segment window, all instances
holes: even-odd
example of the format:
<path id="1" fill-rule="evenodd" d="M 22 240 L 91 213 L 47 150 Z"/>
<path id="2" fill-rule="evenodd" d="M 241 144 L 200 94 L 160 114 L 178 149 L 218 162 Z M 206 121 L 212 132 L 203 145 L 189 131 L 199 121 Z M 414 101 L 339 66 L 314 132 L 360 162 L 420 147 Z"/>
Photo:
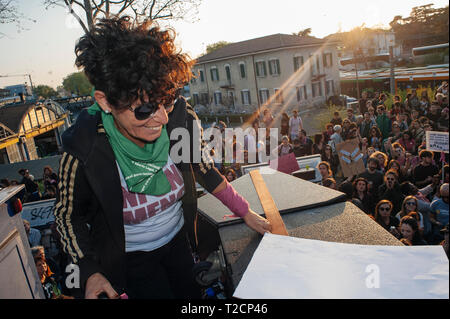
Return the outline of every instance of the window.
<path id="1" fill-rule="evenodd" d="M 195 84 L 196 82 L 196 75 L 194 71 L 192 71 L 192 76 L 190 84 L 191 82 L 191 84 Z"/>
<path id="2" fill-rule="evenodd" d="M 278 89 L 274 89 L 275 97 L 275 103 L 279 104 L 283 104 L 284 103 L 282 90 Z"/>
<path id="3" fill-rule="evenodd" d="M 297 99 L 298 100 L 296 101 L 307 100 L 307 90 L 306 86 L 302 86 L 300 87 L 296 87 Z"/>
<path id="4" fill-rule="evenodd" d="M 199 97 L 198 93 L 193 93 L 193 102 L 194 106 L 199 104 Z"/>
<path id="5" fill-rule="evenodd" d="M 332 67 L 333 62 L 332 59 L 332 53 L 324 53 L 323 56 L 323 63 L 324 67 Z"/>
<path id="6" fill-rule="evenodd" d="M 266 70 L 266 65 L 265 61 L 259 61 L 255 63 L 256 67 L 255 65 L 256 71 L 256 75 L 259 77 L 265 77 L 267 73 Z"/>
<path id="7" fill-rule="evenodd" d="M 317 69 L 317 73 L 320 73 L 320 60 L 319 55 L 316 55 L 316 61 Z"/>
<path id="8" fill-rule="evenodd" d="M 321 82 L 313 82 L 312 85 L 312 91 L 313 97 L 322 96 L 322 91 Z"/>
<path id="9" fill-rule="evenodd" d="M 230 65 L 225 65 L 225 69 L 226 75 L 228 81 L 231 81 L 231 72 Z"/>
<path id="10" fill-rule="evenodd" d="M 210 69 L 211 75 L 212 82 L 213 81 L 219 81 L 219 73 L 217 67 L 213 67 Z"/>
<path id="11" fill-rule="evenodd" d="M 248 90 L 242 90 L 241 92 L 242 104 L 245 105 L 249 105 L 251 104 L 250 91 Z"/>
<path id="12" fill-rule="evenodd" d="M 240 64 L 239 62 L 240 74 L 241 78 L 246 78 L 246 70 L 245 63 L 241 62 Z"/>
<path id="13" fill-rule="evenodd" d="M 204 105 L 208 105 L 209 103 L 209 94 L 207 93 L 201 93 L 200 96 L 200 103 Z"/>
<path id="14" fill-rule="evenodd" d="M 269 60 L 269 71 L 270 75 L 279 75 L 280 73 L 280 64 L 278 59 L 273 59 Z"/>
<path id="15" fill-rule="evenodd" d="M 293 58 L 294 64 L 294 71 L 296 71 L 303 65 L 304 61 L 303 56 L 296 56 Z"/>
<path id="16" fill-rule="evenodd" d="M 260 95 L 260 101 L 263 105 L 264 104 L 268 101 L 270 96 L 269 94 L 269 90 L 267 89 L 260 89 L 259 93 Z"/>
<path id="17" fill-rule="evenodd" d="M 222 102 L 222 93 L 220 92 L 216 92 L 215 91 L 214 96 L 215 105 L 220 105 L 224 104 Z"/>
<path id="18" fill-rule="evenodd" d="M 200 81 L 203 82 L 205 81 L 204 74 L 203 70 L 199 70 L 199 73 Z"/>
<path id="19" fill-rule="evenodd" d="M 332 80 L 327 80 L 326 83 L 326 93 L 327 97 L 329 95 L 334 95 L 334 81 Z"/>

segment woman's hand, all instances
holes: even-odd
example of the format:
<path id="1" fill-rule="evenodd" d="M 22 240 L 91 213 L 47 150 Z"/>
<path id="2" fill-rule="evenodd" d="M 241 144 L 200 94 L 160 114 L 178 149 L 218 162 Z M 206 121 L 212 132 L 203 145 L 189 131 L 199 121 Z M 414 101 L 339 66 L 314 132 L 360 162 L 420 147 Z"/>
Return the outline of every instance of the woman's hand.
<path id="1" fill-rule="evenodd" d="M 95 273 L 89 277 L 86 283 L 86 287 L 85 296 L 86 299 L 98 299 L 100 294 L 105 293 L 109 299 L 118 299 L 119 297 L 118 293 L 114 290 L 110 283 L 101 273 Z"/>
<path id="2" fill-rule="evenodd" d="M 261 216 L 250 209 L 249 210 L 249 211 L 243 218 L 248 227 L 263 235 L 267 232 L 271 232 L 271 226 L 268 220 L 262 217 Z"/>

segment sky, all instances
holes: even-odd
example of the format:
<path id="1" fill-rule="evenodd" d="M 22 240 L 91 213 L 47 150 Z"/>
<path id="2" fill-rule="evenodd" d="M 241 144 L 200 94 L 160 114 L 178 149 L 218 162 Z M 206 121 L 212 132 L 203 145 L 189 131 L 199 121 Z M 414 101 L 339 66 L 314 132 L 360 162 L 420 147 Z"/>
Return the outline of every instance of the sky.
<path id="1" fill-rule="evenodd" d="M 170 25 L 177 33 L 176 43 L 182 50 L 194 58 L 204 53 L 208 44 L 220 41 L 237 42 L 278 33 L 290 34 L 308 28 L 312 29 L 311 35 L 320 38 L 339 31 L 348 31 L 364 23 L 366 27 L 381 26 L 388 27 L 394 16 L 399 15 L 407 17 L 415 6 L 434 3 L 434 7 L 443 7 L 449 4 L 447 0 L 426 1 L 422 0 L 343 0 L 339 1 L 333 0 L 311 1 L 295 0 L 203 0 L 194 19 L 171 22 Z M 0 25 L 0 32 L 7 36 L 0 37 L 0 87 L 28 82 L 28 77 L 21 76 L 13 77 L 1 77 L 5 75 L 31 74 L 33 85 L 45 84 L 55 88 L 61 84 L 64 77 L 73 72 L 78 71 L 74 64 L 75 57 L 74 48 L 76 41 L 83 33 L 81 28 L 64 7 L 45 9 L 43 4 L 44 0 L 15 0 L 20 11 L 27 17 L 36 20 L 36 22 L 26 21 L 22 24 L 28 29 L 19 33 L 14 25 Z"/>

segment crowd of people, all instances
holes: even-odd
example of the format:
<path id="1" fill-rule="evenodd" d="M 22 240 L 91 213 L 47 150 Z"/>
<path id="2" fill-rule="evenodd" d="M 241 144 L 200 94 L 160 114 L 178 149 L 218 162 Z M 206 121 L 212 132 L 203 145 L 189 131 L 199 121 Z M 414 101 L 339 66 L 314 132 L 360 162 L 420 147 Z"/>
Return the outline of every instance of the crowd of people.
<path id="1" fill-rule="evenodd" d="M 267 128 L 266 139 L 255 136 L 249 140 L 247 136 L 242 147 L 245 159 L 247 159 L 250 142 L 267 147 L 267 153 L 276 151 L 280 157 L 293 152 L 298 157 L 320 153 L 322 161 L 317 166 L 322 178 L 321 185 L 344 192 L 350 202 L 351 201 L 393 235 L 407 245 L 443 244 L 448 255 L 449 191 L 449 177 L 448 154 L 426 150 L 426 131 L 434 131 L 449 132 L 448 82 L 443 82 L 437 90 L 435 96 L 428 96 L 428 90 L 423 90 L 419 97 L 415 88 L 403 99 L 396 94 L 391 104 L 387 103 L 388 97 L 386 93 L 363 91 L 357 109 L 347 108 L 343 117 L 340 112 L 336 111 L 321 133 L 308 136 L 298 111 L 294 110 L 291 117 L 285 112 L 281 113 L 280 128 L 281 141 L 277 147 L 270 147 L 269 128 L 274 127 L 274 118 L 268 108 L 260 116 L 256 116 L 252 126 L 257 133 L 260 126 Z M 351 176 L 344 176 L 338 155 L 336 146 L 342 142 L 356 139 L 363 155 L 364 172 Z M 240 163 L 227 163 L 221 162 L 217 164 L 230 182 L 241 175 Z M 223 130 L 226 126 L 222 121 L 217 127 Z M 236 156 L 236 140 L 232 148 Z"/>
<path id="2" fill-rule="evenodd" d="M 65 287 L 63 283 L 65 274 L 61 271 L 68 263 L 68 259 L 63 251 L 59 241 L 59 236 L 53 224 L 47 226 L 51 231 L 51 241 L 55 242 L 59 252 L 53 256 L 46 255 L 43 243 L 43 236 L 40 229 L 33 228 L 28 220 L 23 219 L 24 228 L 27 235 L 29 244 L 36 267 L 39 278 L 42 284 L 43 290 L 46 298 L 51 299 L 70 299 L 70 292 Z M 55 198 L 58 181 L 57 175 L 50 166 L 45 166 L 43 170 L 43 174 L 41 179 L 37 179 L 30 173 L 28 169 L 22 168 L 17 172 L 21 177 L 20 181 L 4 178 L 0 180 L 0 188 L 5 188 L 10 186 L 23 184 L 25 187 L 18 193 L 14 196 L 19 199 L 21 203 L 26 203 Z M 39 183 L 42 184 L 44 191 L 40 190 Z"/>
<path id="3" fill-rule="evenodd" d="M 426 149 L 426 130 L 448 132 L 449 109 L 448 104 L 448 86 L 445 81 L 439 88 L 435 96 L 429 97 L 424 90 L 419 98 L 415 89 L 402 101 L 401 96 L 395 96 L 392 108 L 387 107 L 385 94 L 376 92 L 370 97 L 368 91 L 364 91 L 357 110 L 346 109 L 344 118 L 336 111 L 321 133 L 308 137 L 298 112 L 294 110 L 291 118 L 286 112 L 282 113 L 280 132 L 281 140 L 277 146 L 270 145 L 269 131 L 274 125 L 274 118 L 267 108 L 261 116 L 256 116 L 251 125 L 256 135 L 246 135 L 242 149 L 244 164 L 248 164 L 249 149 L 252 142 L 256 148 L 263 147 L 270 153 L 274 152 L 281 156 L 292 153 L 297 157 L 315 154 L 321 154 L 321 161 L 318 165 L 318 170 L 322 178 L 320 185 L 339 190 L 346 194 L 347 198 L 380 225 L 406 245 L 443 245 L 448 256 L 449 212 L 449 173 L 448 154 L 432 152 Z M 61 249 L 56 259 L 46 256 L 39 231 L 30 227 L 29 221 L 24 220 L 24 224 L 32 251 L 37 270 L 47 298 L 69 298 L 70 291 L 65 290 L 63 283 L 64 274 L 61 270 L 67 265 L 68 261 Z M 17 184 L 24 184 L 26 188 L 18 195 L 24 203 L 55 197 L 58 179 L 51 167 L 45 166 L 41 182 L 44 186 L 45 192 L 40 194 L 38 183 L 26 168 L 19 171 L 22 181 L 1 179 L 1 187 Z M 337 145 L 345 141 L 354 139 L 358 142 L 362 153 L 365 171 L 355 176 L 344 176 L 337 152 Z M 224 160 L 215 163 L 229 183 L 241 176 L 241 162 L 237 161 L 238 155 L 237 141 L 233 141 L 233 160 L 227 164 Z M 266 137 L 257 137 L 259 126 L 266 128 Z M 226 123 L 220 122 L 215 126 L 223 133 L 226 127 Z M 57 238 L 59 233 L 53 228 L 53 235 Z"/>

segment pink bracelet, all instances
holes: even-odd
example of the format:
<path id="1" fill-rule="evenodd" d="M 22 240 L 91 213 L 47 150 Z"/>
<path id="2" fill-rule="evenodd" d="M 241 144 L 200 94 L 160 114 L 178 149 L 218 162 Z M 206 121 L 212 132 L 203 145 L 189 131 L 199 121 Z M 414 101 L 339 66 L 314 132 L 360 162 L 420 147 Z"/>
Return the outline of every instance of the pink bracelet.
<path id="1" fill-rule="evenodd" d="M 225 189 L 217 193 L 212 194 L 218 199 L 234 213 L 238 217 L 244 217 L 248 213 L 249 209 L 249 205 L 247 201 L 239 194 L 235 190 L 227 181 L 227 185 Z"/>

